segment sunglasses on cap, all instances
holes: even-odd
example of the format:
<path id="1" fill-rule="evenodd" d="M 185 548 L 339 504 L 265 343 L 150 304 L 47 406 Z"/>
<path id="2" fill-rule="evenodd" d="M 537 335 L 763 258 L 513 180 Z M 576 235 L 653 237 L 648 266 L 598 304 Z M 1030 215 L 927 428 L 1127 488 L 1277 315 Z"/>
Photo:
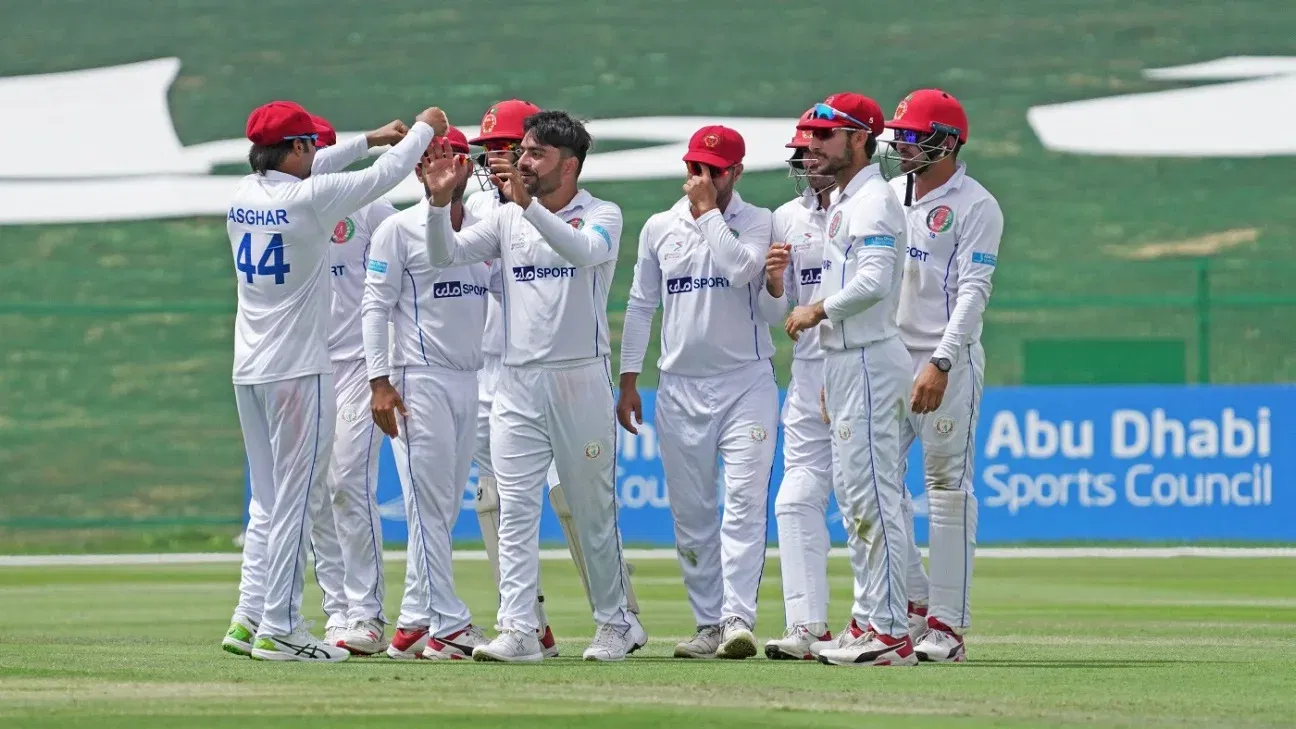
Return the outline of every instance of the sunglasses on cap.
<path id="1" fill-rule="evenodd" d="M 811 113 L 813 118 L 826 120 L 841 119 L 853 124 L 857 129 L 872 132 L 871 127 L 848 114 L 836 109 L 827 103 L 819 102 L 813 107 Z"/>
<path id="2" fill-rule="evenodd" d="M 283 137 L 284 141 L 289 141 L 298 139 L 311 141 L 314 144 L 318 146 L 318 134 L 308 134 L 306 135 L 301 135 L 289 136 Z"/>
<path id="3" fill-rule="evenodd" d="M 687 162 L 687 168 L 690 175 L 700 176 L 704 168 L 707 170 L 712 178 L 721 177 L 728 173 L 728 168 L 720 168 L 712 165 L 693 162 Z"/>

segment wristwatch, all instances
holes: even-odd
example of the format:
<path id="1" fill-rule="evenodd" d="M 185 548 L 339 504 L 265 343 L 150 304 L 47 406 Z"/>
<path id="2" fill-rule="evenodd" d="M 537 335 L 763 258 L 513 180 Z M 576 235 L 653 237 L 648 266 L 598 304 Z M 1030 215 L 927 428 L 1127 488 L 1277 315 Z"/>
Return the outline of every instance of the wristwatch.
<path id="1" fill-rule="evenodd" d="M 939 357 L 934 357 L 929 360 L 931 364 L 935 365 L 938 370 L 943 373 L 947 373 L 951 370 L 952 364 L 951 360 L 949 358 Z"/>

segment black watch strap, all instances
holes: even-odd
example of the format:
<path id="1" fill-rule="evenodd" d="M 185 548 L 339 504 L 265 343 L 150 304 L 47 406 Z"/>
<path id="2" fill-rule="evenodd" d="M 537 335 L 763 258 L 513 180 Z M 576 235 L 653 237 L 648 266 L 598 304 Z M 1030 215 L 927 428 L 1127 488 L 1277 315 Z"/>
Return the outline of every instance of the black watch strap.
<path id="1" fill-rule="evenodd" d="M 948 373 L 952 367 L 952 363 L 950 359 L 941 357 L 934 357 L 929 361 L 938 368 L 938 370 L 944 373 Z"/>

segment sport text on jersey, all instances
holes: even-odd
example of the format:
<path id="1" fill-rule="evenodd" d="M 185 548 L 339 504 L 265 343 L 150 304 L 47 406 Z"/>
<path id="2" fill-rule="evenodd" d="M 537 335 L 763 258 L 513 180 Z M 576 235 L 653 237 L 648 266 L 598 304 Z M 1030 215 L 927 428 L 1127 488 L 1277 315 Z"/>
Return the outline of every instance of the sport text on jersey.
<path id="1" fill-rule="evenodd" d="M 721 277 L 704 277 L 700 278 L 684 277 L 667 279 L 666 294 L 674 294 L 685 293 L 708 288 L 730 288 L 730 283 L 728 279 Z"/>
<path id="2" fill-rule="evenodd" d="M 802 268 L 799 272 L 801 285 L 814 285 L 822 283 L 822 267 L 814 268 Z"/>
<path id="3" fill-rule="evenodd" d="M 470 296 L 484 297 L 487 293 L 487 287 L 459 281 L 446 281 L 436 283 L 433 288 L 433 298 L 437 299 Z"/>
<path id="4" fill-rule="evenodd" d="M 571 278 L 576 275 L 577 267 L 548 267 L 526 266 L 513 266 L 512 270 L 517 282 L 526 282 L 550 279 Z"/>
<path id="5" fill-rule="evenodd" d="M 227 217 L 229 221 L 249 225 L 278 225 L 289 224 L 286 210 L 282 209 L 270 210 L 261 210 L 241 208 L 230 208 Z"/>

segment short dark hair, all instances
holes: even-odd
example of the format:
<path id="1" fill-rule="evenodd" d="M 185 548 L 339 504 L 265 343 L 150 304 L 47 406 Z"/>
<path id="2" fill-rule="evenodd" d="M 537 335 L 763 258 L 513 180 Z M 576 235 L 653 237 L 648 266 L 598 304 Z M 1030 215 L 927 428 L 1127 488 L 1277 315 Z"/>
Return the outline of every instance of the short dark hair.
<path id="1" fill-rule="evenodd" d="M 868 133 L 865 144 L 865 154 L 867 158 L 872 159 L 875 155 L 877 150 L 878 144 L 877 136 L 871 133 Z"/>
<path id="2" fill-rule="evenodd" d="M 535 140 L 542 144 L 555 147 L 575 156 L 578 161 L 578 175 L 592 143 L 592 139 L 583 123 L 564 111 L 545 110 L 528 116 L 524 121 L 524 132 L 533 136 Z"/>
<path id="3" fill-rule="evenodd" d="M 294 149 L 294 140 L 287 140 L 271 145 L 260 145 L 254 144 L 249 152 L 248 159 L 250 167 L 255 173 L 264 175 L 267 171 L 277 169 Z"/>

